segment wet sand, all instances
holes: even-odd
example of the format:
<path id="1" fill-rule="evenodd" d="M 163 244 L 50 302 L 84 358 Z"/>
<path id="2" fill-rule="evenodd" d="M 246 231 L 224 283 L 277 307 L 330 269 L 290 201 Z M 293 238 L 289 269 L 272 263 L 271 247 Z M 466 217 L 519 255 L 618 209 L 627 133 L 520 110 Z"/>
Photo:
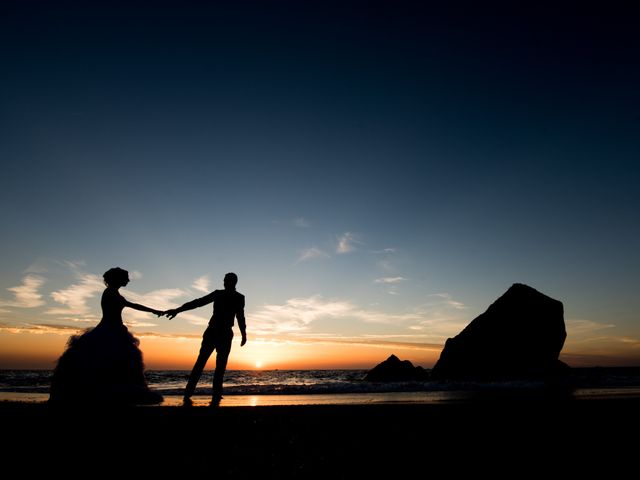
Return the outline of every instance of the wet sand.
<path id="1" fill-rule="evenodd" d="M 220 407 L 235 407 L 325 405 L 370 405 L 391 404 L 395 405 L 410 404 L 466 403 L 486 399 L 498 399 L 503 398 L 532 400 L 539 399 L 548 399 L 548 391 L 539 388 L 521 389 L 494 389 L 481 390 L 453 390 L 406 392 L 343 393 L 337 394 L 297 394 L 277 395 L 273 394 L 253 395 L 226 395 Z M 634 386 L 616 387 L 578 388 L 567 392 L 560 392 L 560 395 L 578 401 L 635 399 L 640 401 L 640 387 Z M 49 393 L 19 392 L 0 392 L 0 401 L 36 403 L 46 403 L 49 398 Z M 182 395 L 164 395 L 164 401 L 158 406 L 167 407 L 178 407 L 183 405 Z M 196 395 L 192 397 L 194 407 L 204 407 L 209 406 L 211 398 L 207 395 Z"/>
<path id="2" fill-rule="evenodd" d="M 640 402 L 637 397 L 598 398 L 582 401 L 571 398 L 526 398 L 507 396 L 484 397 L 458 402 L 427 404 L 314 405 L 266 406 L 225 408 L 160 406 L 119 408 L 92 406 L 58 409 L 42 403 L 0 402 L 4 466 L 26 474 L 97 475 L 170 475 L 201 474 L 216 478 L 244 478 L 268 475 L 277 478 L 349 478 L 375 475 L 377 479 L 391 474 L 396 478 L 472 475 L 515 478 L 520 476 L 565 474 L 621 476 L 635 465 L 636 443 L 633 437 L 640 427 L 637 413 Z"/>

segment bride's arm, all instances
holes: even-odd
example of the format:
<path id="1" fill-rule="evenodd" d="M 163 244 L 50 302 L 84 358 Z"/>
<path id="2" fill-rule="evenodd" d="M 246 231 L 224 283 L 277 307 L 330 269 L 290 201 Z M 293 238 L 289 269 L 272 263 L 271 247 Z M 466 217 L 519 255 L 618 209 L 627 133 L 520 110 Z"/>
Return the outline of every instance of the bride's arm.
<path id="1" fill-rule="evenodd" d="M 152 313 L 159 316 L 163 315 L 164 312 L 159 310 L 148 307 L 143 305 L 130 302 L 125 299 L 125 306 L 128 307 L 141 311 L 148 312 Z"/>

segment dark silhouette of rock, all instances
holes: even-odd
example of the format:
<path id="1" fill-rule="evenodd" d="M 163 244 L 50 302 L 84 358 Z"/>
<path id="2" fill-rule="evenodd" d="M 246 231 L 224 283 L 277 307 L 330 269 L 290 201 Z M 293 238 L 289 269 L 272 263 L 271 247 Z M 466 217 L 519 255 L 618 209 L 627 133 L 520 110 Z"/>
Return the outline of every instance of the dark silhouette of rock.
<path id="1" fill-rule="evenodd" d="M 405 381 L 419 381 L 428 379 L 428 372 L 420 366 L 416 367 L 408 360 L 401 361 L 399 358 L 392 354 L 388 359 L 379 364 L 369 371 L 365 377 L 365 381 L 380 382 Z"/>
<path id="2" fill-rule="evenodd" d="M 514 284 L 483 313 L 476 318 L 456 336 L 447 340 L 440 357 L 431 372 L 433 378 L 448 379 L 549 378 L 565 372 L 569 367 L 557 359 L 566 337 L 562 302 L 551 298 L 524 284 Z"/>

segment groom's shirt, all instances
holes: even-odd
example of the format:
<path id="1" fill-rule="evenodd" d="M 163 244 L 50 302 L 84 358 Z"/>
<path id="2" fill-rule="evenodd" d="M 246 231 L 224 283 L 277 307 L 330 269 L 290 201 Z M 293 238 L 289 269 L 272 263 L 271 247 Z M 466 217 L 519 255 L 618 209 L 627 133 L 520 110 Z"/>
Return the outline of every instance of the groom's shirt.
<path id="1" fill-rule="evenodd" d="M 214 327 L 225 327 L 232 328 L 234 324 L 234 319 L 237 318 L 239 327 L 242 333 L 246 330 L 246 325 L 244 313 L 245 301 L 245 296 L 236 291 L 223 289 L 225 290 L 216 290 L 205 296 L 186 303 L 182 306 L 186 309 L 190 309 L 197 308 L 212 303 L 214 304 L 213 314 L 209 322 L 209 326 Z"/>

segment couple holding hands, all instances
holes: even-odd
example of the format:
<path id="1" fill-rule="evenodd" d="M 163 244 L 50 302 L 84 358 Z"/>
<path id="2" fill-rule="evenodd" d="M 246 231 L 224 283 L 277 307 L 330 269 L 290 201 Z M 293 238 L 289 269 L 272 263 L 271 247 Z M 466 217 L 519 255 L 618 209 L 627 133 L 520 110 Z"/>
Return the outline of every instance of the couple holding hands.
<path id="1" fill-rule="evenodd" d="M 224 289 L 214 291 L 205 296 L 186 303 L 177 308 L 162 311 L 127 301 L 118 290 L 129 283 L 129 276 L 126 270 L 116 267 L 107 271 L 103 276 L 106 287 L 101 298 L 103 317 L 97 326 L 69 339 L 66 350 L 59 359 L 52 378 L 50 403 L 83 403 L 88 400 L 108 403 L 153 404 L 162 402 L 162 396 L 148 388 L 144 375 L 143 355 L 139 348 L 139 340 L 130 333 L 122 321 L 122 310 L 127 307 L 161 316 L 165 315 L 171 320 L 179 313 L 213 303 L 213 314 L 204 333 L 199 354 L 189 377 L 183 399 L 185 405 L 191 405 L 191 398 L 205 366 L 213 351 L 217 351 L 212 394 L 212 405 L 217 405 L 222 397 L 223 380 L 232 343 L 234 322 L 236 318 L 242 336 L 241 347 L 246 344 L 246 326 L 244 313 L 245 297 L 235 290 L 238 279 L 235 273 L 227 273 L 224 278 Z"/>

